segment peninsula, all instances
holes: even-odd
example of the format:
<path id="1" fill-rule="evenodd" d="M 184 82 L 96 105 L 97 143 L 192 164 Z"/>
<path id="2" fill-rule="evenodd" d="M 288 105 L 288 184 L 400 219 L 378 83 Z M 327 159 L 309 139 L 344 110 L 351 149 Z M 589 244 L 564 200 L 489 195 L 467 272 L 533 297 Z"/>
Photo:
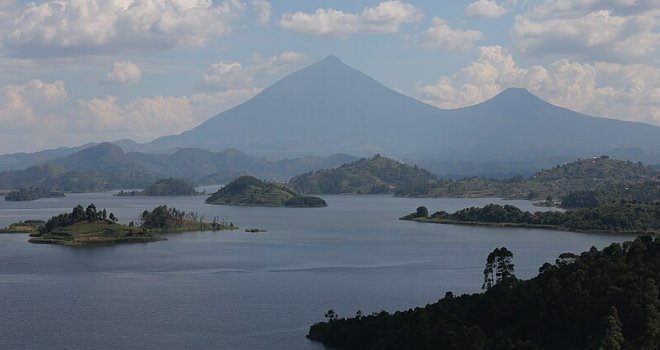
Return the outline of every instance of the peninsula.
<path id="1" fill-rule="evenodd" d="M 251 176 L 241 176 L 211 195 L 205 203 L 244 206 L 288 207 L 324 207 L 328 205 L 324 200 L 318 197 L 302 196 L 285 186 L 260 180 Z"/>

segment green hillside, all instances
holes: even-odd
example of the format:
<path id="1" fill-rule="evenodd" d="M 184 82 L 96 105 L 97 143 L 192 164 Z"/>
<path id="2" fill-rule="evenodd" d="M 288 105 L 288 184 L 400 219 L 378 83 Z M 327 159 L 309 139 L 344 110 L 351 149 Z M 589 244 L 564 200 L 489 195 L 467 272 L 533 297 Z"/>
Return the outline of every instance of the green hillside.
<path id="1" fill-rule="evenodd" d="M 361 194 L 393 193 L 403 190 L 409 195 L 422 194 L 428 189 L 430 185 L 437 181 L 436 177 L 426 170 L 404 164 L 379 155 L 370 158 L 366 158 L 332 169 L 325 169 L 296 176 L 290 180 L 290 184 L 293 188 L 302 193 L 319 194 L 344 194 L 348 193 Z"/>
<path id="2" fill-rule="evenodd" d="M 206 202 L 212 204 L 220 204 L 246 206 L 271 206 L 276 207 L 280 206 L 295 207 L 323 207 L 327 205 L 325 201 L 317 197 L 311 197 L 301 196 L 292 190 L 282 185 L 266 182 L 251 176 L 241 176 L 219 190 L 208 198 Z"/>
<path id="3" fill-rule="evenodd" d="M 116 195 L 119 196 L 190 196 L 199 194 L 192 185 L 183 180 L 170 178 L 166 179 L 160 179 L 148 187 L 141 191 L 134 191 L 126 192 L 122 191 Z"/>

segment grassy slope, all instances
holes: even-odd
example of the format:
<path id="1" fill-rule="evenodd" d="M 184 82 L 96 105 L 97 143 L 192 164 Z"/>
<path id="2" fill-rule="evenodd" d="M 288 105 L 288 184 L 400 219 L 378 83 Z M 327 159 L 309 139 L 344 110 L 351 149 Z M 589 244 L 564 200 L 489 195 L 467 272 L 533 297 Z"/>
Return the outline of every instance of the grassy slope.
<path id="1" fill-rule="evenodd" d="M 59 228 L 43 235 L 31 237 L 29 243 L 46 243 L 68 245 L 104 244 L 117 243 L 146 242 L 164 240 L 150 232 L 143 232 L 140 228 L 131 227 L 106 221 L 96 221 L 92 222 L 80 222 L 63 228 Z"/>

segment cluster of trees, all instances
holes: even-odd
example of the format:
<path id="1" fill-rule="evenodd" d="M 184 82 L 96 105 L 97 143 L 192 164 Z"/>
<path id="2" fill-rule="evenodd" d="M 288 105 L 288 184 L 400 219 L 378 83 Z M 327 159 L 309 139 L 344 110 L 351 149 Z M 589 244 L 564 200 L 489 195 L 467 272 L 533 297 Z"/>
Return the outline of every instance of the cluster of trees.
<path id="1" fill-rule="evenodd" d="M 36 187 L 30 187 L 28 188 L 22 188 L 18 190 L 10 192 L 5 196 L 5 201 L 30 201 L 42 198 L 49 198 L 64 197 L 64 193 L 60 192 L 50 191 L 40 188 Z"/>
<path id="2" fill-rule="evenodd" d="M 470 207 L 451 213 L 439 211 L 431 215 L 428 221 L 450 223 L 479 223 L 510 224 L 524 226 L 552 227 L 557 229 L 583 231 L 624 232 L 660 232 L 660 203 L 649 204 L 619 201 L 592 208 L 580 208 L 564 212 L 554 211 L 529 213 L 511 205 L 490 204 L 483 207 Z M 419 217 L 420 210 L 416 212 L 401 219 L 414 219 Z"/>
<path id="3" fill-rule="evenodd" d="M 621 200 L 633 202 L 652 203 L 660 201 L 660 182 L 656 181 L 645 181 L 633 184 L 616 183 L 618 184 L 608 184 L 602 187 L 598 190 L 581 190 L 572 192 L 563 197 L 561 201 L 561 208 L 569 208 L 595 207 L 607 204 L 613 201 L 621 201 Z"/>
<path id="4" fill-rule="evenodd" d="M 157 207 L 150 211 L 146 210 L 140 215 L 140 227 L 147 229 L 173 229 L 195 225 L 205 225 L 204 220 L 204 216 L 191 211 L 191 212 L 180 211 L 173 207 L 169 209 L 166 205 Z M 218 229 L 222 226 L 228 226 L 224 221 L 219 222 L 217 216 L 211 224 L 213 228 Z M 228 225 L 233 227 L 233 224 Z"/>
<path id="5" fill-rule="evenodd" d="M 660 349 L 660 301 L 658 285 L 660 281 L 660 240 L 642 236 L 631 242 L 615 243 L 599 252 L 595 247 L 579 255 L 564 254 L 552 264 L 546 263 L 540 268 L 538 276 L 530 280 L 522 281 L 511 278 L 505 283 L 496 283 L 482 293 L 455 297 L 450 291 L 436 303 L 421 307 L 393 313 L 381 312 L 366 316 L 361 314 L 351 318 L 341 318 L 333 312 L 326 321 L 311 326 L 308 337 L 330 347 L 350 349 L 602 349 Z"/>
<path id="6" fill-rule="evenodd" d="M 84 221 L 91 222 L 98 221 L 117 222 L 118 219 L 113 212 L 109 213 L 104 209 L 99 211 L 93 203 L 86 207 L 88 208 L 83 208 L 80 204 L 73 208 L 71 212 L 57 215 L 50 218 L 40 230 L 42 234 L 50 232 L 57 228 L 66 227 Z"/>

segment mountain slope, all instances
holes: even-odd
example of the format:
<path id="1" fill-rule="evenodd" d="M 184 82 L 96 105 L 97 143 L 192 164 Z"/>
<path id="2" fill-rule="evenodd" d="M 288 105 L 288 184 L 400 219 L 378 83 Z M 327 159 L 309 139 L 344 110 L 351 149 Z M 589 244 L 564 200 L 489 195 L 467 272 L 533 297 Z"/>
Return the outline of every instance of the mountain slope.
<path id="1" fill-rule="evenodd" d="M 425 189 L 431 184 L 437 181 L 434 175 L 425 170 L 410 166 L 376 154 L 373 158 L 364 159 L 332 169 L 324 169 L 300 175 L 292 178 L 289 184 L 299 192 L 317 194 L 339 194 L 348 193 L 361 194 L 392 193 L 403 188 L 412 193 L 417 186 Z"/>
<path id="2" fill-rule="evenodd" d="M 241 176 L 217 191 L 206 200 L 206 203 L 244 206 L 297 207 L 324 207 L 328 205 L 322 198 L 301 196 L 294 191 L 283 185 L 263 181 L 251 176 Z"/>
<path id="3" fill-rule="evenodd" d="M 219 114 L 197 127 L 179 135 L 163 137 L 145 146 L 149 149 L 165 149 L 173 147 L 197 147 L 215 150 L 230 148 L 238 148 L 251 153 L 282 155 L 345 153 L 362 155 L 380 153 L 411 159 L 423 164 L 427 161 L 451 161 L 455 160 L 528 162 L 543 159 L 571 159 L 621 151 L 630 150 L 634 160 L 660 161 L 660 127 L 603 118 L 591 117 L 549 104 L 523 89 L 508 89 L 492 99 L 473 106 L 452 110 L 441 110 L 389 89 L 366 75 L 346 65 L 333 55 L 282 79 L 245 103 Z"/>

